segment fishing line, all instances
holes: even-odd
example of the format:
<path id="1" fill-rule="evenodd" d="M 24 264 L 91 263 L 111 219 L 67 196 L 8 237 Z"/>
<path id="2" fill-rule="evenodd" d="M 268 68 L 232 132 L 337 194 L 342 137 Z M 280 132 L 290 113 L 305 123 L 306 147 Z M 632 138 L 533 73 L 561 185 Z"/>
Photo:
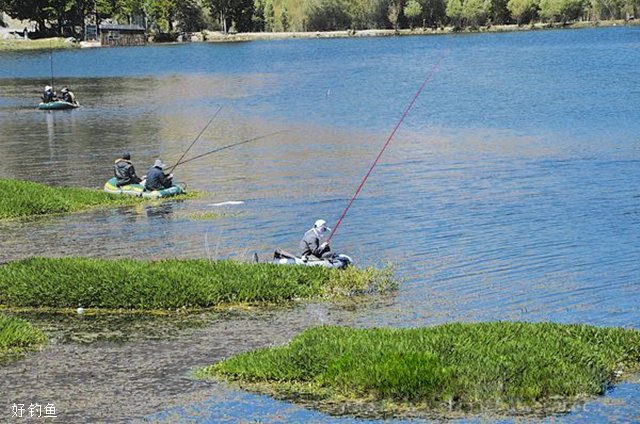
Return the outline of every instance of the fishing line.
<path id="1" fill-rule="evenodd" d="M 216 112 L 206 125 L 200 132 L 194 140 L 189 146 L 176 163 L 169 171 L 169 173 L 172 173 L 173 171 L 181 162 L 180 162 L 185 156 L 188 152 L 198 140 L 200 137 L 206 130 L 214 120 L 222 109 L 223 106 L 220 106 Z"/>
<path id="2" fill-rule="evenodd" d="M 255 141 L 275 135 L 284 132 L 284 129 L 279 131 L 273 132 L 268 134 L 248 139 L 217 148 L 211 151 L 204 153 L 183 161 L 177 163 L 174 167 L 180 164 L 184 164 L 211 154 L 227 149 L 240 145 Z"/>
<path id="3" fill-rule="evenodd" d="M 343 219 L 346 215 L 351 206 L 360 193 L 364 185 L 386 149 L 395 135 L 400 126 L 414 105 L 424 88 L 431 79 L 440 64 L 447 55 L 451 47 L 447 46 L 446 50 L 441 55 L 428 74 L 420 86 L 416 93 L 399 120 L 369 169 L 357 188 L 354 194 L 339 218 L 326 241 L 328 244 L 335 234 Z"/>

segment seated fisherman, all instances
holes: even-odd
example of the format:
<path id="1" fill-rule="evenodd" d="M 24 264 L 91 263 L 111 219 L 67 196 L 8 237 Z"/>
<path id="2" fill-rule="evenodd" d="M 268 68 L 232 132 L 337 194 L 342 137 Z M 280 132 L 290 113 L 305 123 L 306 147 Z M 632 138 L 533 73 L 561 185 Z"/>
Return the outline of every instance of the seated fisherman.
<path id="1" fill-rule="evenodd" d="M 41 97 L 44 103 L 48 103 L 56 100 L 57 95 L 52 86 L 46 85 L 44 89 L 43 93 Z"/>
<path id="2" fill-rule="evenodd" d="M 300 254 L 302 258 L 317 259 L 325 259 L 333 257 L 333 253 L 332 253 L 328 242 L 321 242 L 331 230 L 326 225 L 326 220 L 320 219 L 314 222 L 314 226 L 304 234 L 299 246 Z"/>
<path id="3" fill-rule="evenodd" d="M 123 152 L 122 157 L 115 161 L 114 170 L 114 174 L 117 180 L 117 186 L 120 187 L 132 184 L 139 184 L 142 180 L 136 174 L 135 169 L 131 161 L 131 157 L 129 152 Z"/>
<path id="4" fill-rule="evenodd" d="M 75 96 L 73 92 L 69 91 L 67 87 L 65 87 L 61 90 L 62 100 L 69 103 L 75 103 Z"/>
<path id="5" fill-rule="evenodd" d="M 152 167 L 148 170 L 146 180 L 145 186 L 145 190 L 149 191 L 158 190 L 169 188 L 173 185 L 173 180 L 172 182 L 173 175 L 171 174 L 168 175 L 163 172 L 165 165 L 160 159 L 157 159 Z"/>

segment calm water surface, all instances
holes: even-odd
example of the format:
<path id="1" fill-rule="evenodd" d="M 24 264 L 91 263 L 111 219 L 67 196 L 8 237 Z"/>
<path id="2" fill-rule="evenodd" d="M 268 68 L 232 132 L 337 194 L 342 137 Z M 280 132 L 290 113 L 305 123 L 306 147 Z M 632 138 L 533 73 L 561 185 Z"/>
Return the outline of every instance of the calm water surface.
<path id="1" fill-rule="evenodd" d="M 399 293 L 364 304 L 313 304 L 257 313 L 237 311 L 228 317 L 208 316 L 198 326 L 167 332 L 166 337 L 149 336 L 148 328 L 177 328 L 171 320 L 136 325 L 135 338 L 123 342 L 108 331 L 132 324 L 105 322 L 89 341 L 59 334 L 56 318 L 35 320 L 55 335 L 50 347 L 0 371 L 6 412 L 13 402 L 54 402 L 68 422 L 120 422 L 128 419 L 171 422 L 354 422 L 353 418 L 337 418 L 218 385 L 195 382 L 186 377 L 189 370 L 245 350 L 284 342 L 308 326 L 322 324 L 411 327 L 455 321 L 526 320 L 639 328 L 640 232 L 640 27 L 608 29 L 427 37 L 307 40 L 63 51 L 52 54 L 56 86 L 69 85 L 83 107 L 69 112 L 35 111 L 39 91 L 50 79 L 49 52 L 3 53 L 0 59 L 0 176 L 54 184 L 100 188 L 111 175 L 112 162 L 124 148 L 130 151 L 140 174 L 158 157 L 173 164 L 219 108 L 223 110 L 188 156 L 278 130 L 283 133 L 186 164 L 175 172 L 191 189 L 208 192 L 203 198 L 49 218 L 26 223 L 0 223 L 0 262 L 34 255 L 155 258 L 170 257 L 248 258 L 255 252 L 267 259 L 275 247 L 294 249 L 305 230 L 320 216 L 334 224 L 415 92 L 442 55 L 444 59 L 334 237 L 333 248 L 352 255 L 360 266 L 393 262 L 402 281 Z M 640 389 L 637 379 L 563 416 L 548 418 L 548 422 L 640 422 Z M 219 219 L 193 220 L 194 214 L 220 212 Z M 213 203 L 240 200 L 242 205 L 217 207 Z M 515 420 L 483 417 L 465 422 Z"/>

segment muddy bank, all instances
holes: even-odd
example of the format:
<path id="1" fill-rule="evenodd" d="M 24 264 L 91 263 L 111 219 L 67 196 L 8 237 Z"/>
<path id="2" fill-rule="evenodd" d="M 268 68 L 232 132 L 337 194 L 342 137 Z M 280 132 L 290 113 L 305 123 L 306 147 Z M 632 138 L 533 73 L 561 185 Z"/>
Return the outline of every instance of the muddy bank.
<path id="1" fill-rule="evenodd" d="M 201 401 L 218 396 L 226 397 L 231 389 L 190 379 L 189 373 L 196 368 L 251 349 L 282 344 L 309 326 L 327 323 L 354 324 L 354 313 L 362 308 L 353 304 L 340 306 L 310 304 L 285 309 L 232 312 L 222 315 L 203 315 L 179 319 L 175 317 L 122 319 L 104 318 L 102 322 L 86 323 L 93 318 L 69 315 L 65 317 L 44 317 L 26 316 L 34 325 L 43 328 L 51 338 L 50 345 L 41 352 L 28 355 L 25 359 L 8 366 L 0 367 L 0 393 L 5 393 L 4 404 L 6 412 L 13 403 L 55 403 L 59 422 L 122 422 L 151 414 L 177 406 Z"/>

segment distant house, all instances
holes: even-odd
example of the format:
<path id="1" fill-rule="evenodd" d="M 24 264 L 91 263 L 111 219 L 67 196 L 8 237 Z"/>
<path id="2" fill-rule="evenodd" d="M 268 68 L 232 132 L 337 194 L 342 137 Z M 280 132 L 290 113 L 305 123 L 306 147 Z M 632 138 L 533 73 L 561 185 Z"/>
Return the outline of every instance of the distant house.
<path id="1" fill-rule="evenodd" d="M 103 23 L 99 25 L 100 33 L 100 44 L 103 46 L 124 46 L 145 45 L 147 41 L 145 28 L 139 25 L 124 25 L 108 23 Z"/>

